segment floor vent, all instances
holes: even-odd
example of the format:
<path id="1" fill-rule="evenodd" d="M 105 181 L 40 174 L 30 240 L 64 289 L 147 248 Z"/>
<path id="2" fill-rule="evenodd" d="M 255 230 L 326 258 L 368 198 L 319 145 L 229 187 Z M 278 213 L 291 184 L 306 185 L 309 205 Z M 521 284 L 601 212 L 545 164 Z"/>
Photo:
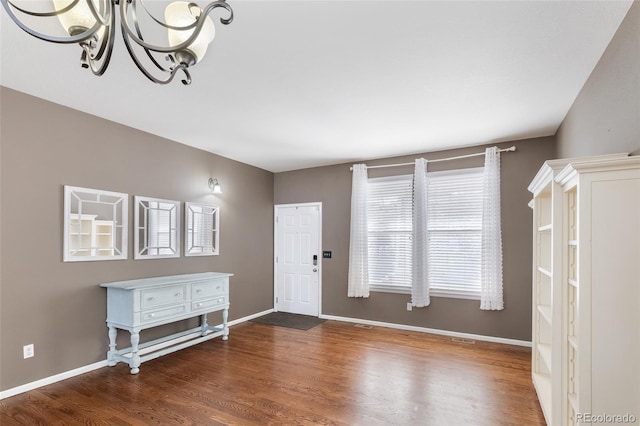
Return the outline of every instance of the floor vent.
<path id="1" fill-rule="evenodd" d="M 364 324 L 360 324 L 358 323 L 354 325 L 354 327 L 366 329 L 373 329 L 373 326 Z"/>
<path id="2" fill-rule="evenodd" d="M 451 339 L 453 342 L 460 343 L 470 344 L 474 344 L 476 343 L 475 340 L 463 338 L 458 338 L 454 337 Z"/>

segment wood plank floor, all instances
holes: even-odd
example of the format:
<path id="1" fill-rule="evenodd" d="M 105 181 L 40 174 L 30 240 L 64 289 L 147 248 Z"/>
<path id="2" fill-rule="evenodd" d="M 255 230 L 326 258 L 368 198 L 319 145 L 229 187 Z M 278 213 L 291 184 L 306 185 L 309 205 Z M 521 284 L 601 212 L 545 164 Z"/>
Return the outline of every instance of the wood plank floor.
<path id="1" fill-rule="evenodd" d="M 371 329 L 360 328 L 350 323 L 328 321 L 307 331 L 303 331 L 248 322 L 231 328 L 230 339 L 226 342 L 215 339 L 142 364 L 139 375 L 130 375 L 126 364 L 104 368 L 0 401 L 0 425 L 19 425 L 316 425 L 545 425 L 530 377 L 530 349 L 480 342 L 473 344 L 457 343 L 446 337 L 375 327 Z"/>

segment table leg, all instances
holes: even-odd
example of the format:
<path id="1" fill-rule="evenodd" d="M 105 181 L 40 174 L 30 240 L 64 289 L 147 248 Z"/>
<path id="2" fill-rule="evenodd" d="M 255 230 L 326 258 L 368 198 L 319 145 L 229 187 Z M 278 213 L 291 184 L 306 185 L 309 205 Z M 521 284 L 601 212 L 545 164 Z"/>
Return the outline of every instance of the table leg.
<path id="1" fill-rule="evenodd" d="M 225 308 L 222 312 L 222 316 L 223 322 L 222 327 L 223 325 L 223 333 L 222 340 L 228 340 L 229 330 L 227 323 L 228 319 L 228 308 Z"/>
<path id="2" fill-rule="evenodd" d="M 203 314 L 202 316 L 201 314 L 201 336 L 203 336 L 204 337 L 207 333 L 208 329 L 207 314 Z"/>
<path id="3" fill-rule="evenodd" d="M 137 374 L 139 371 L 139 367 L 141 363 L 140 357 L 138 354 L 140 337 L 139 332 L 135 331 L 131 331 L 131 359 L 129 363 L 131 370 L 130 369 L 131 374 Z"/>
<path id="4" fill-rule="evenodd" d="M 116 343 L 117 331 L 116 327 L 112 326 L 113 325 L 108 325 L 109 346 L 109 350 L 107 356 L 108 366 L 115 366 L 117 363 L 115 356 L 117 352 L 116 349 Z"/>

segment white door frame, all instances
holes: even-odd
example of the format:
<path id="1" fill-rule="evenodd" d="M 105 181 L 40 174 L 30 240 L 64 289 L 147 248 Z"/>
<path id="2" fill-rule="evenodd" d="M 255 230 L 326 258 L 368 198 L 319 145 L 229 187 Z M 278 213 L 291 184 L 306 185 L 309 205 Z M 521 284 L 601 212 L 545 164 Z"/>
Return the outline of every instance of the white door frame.
<path id="1" fill-rule="evenodd" d="M 277 307 L 276 298 L 278 294 L 278 281 L 277 277 L 278 271 L 278 264 L 276 261 L 278 250 L 278 222 L 277 224 L 278 213 L 280 208 L 302 207 L 308 207 L 317 206 L 319 215 L 318 218 L 318 274 L 318 317 L 322 316 L 322 249 L 322 202 L 309 202 L 307 203 L 275 204 L 274 207 L 274 253 L 273 257 L 274 271 L 274 288 L 273 303 L 274 311 L 278 311 Z"/>

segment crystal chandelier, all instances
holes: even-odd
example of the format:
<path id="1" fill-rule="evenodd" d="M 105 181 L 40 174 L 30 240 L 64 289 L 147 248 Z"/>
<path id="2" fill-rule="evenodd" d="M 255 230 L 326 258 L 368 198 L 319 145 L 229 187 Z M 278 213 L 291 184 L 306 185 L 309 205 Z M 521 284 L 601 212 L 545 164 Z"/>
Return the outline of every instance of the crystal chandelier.
<path id="1" fill-rule="evenodd" d="M 209 15 L 215 8 L 224 8 L 228 13 L 228 18 L 220 18 L 221 23 L 227 25 L 233 21 L 233 10 L 224 0 L 213 1 L 202 8 L 193 2 L 177 1 L 171 3 L 166 7 L 163 20 L 153 15 L 143 0 L 51 0 L 53 10 L 45 11 L 27 10 L 15 0 L 0 0 L 11 19 L 22 29 L 34 37 L 50 42 L 65 44 L 77 43 L 82 47 L 81 66 L 90 69 L 94 75 L 101 76 L 108 67 L 113 49 L 116 25 L 116 16 L 119 12 L 121 30 L 125 46 L 138 69 L 150 80 L 159 84 L 166 84 L 172 81 L 178 71 L 184 72 L 183 84 L 187 85 L 191 83 L 189 68 L 202 60 L 208 47 L 215 35 L 215 28 Z M 68 36 L 47 35 L 32 29 L 24 23 L 24 17 L 30 22 L 37 18 L 57 18 Z M 140 17 L 144 15 L 147 20 L 167 33 L 167 45 L 156 45 L 147 43 L 142 34 Z"/>

